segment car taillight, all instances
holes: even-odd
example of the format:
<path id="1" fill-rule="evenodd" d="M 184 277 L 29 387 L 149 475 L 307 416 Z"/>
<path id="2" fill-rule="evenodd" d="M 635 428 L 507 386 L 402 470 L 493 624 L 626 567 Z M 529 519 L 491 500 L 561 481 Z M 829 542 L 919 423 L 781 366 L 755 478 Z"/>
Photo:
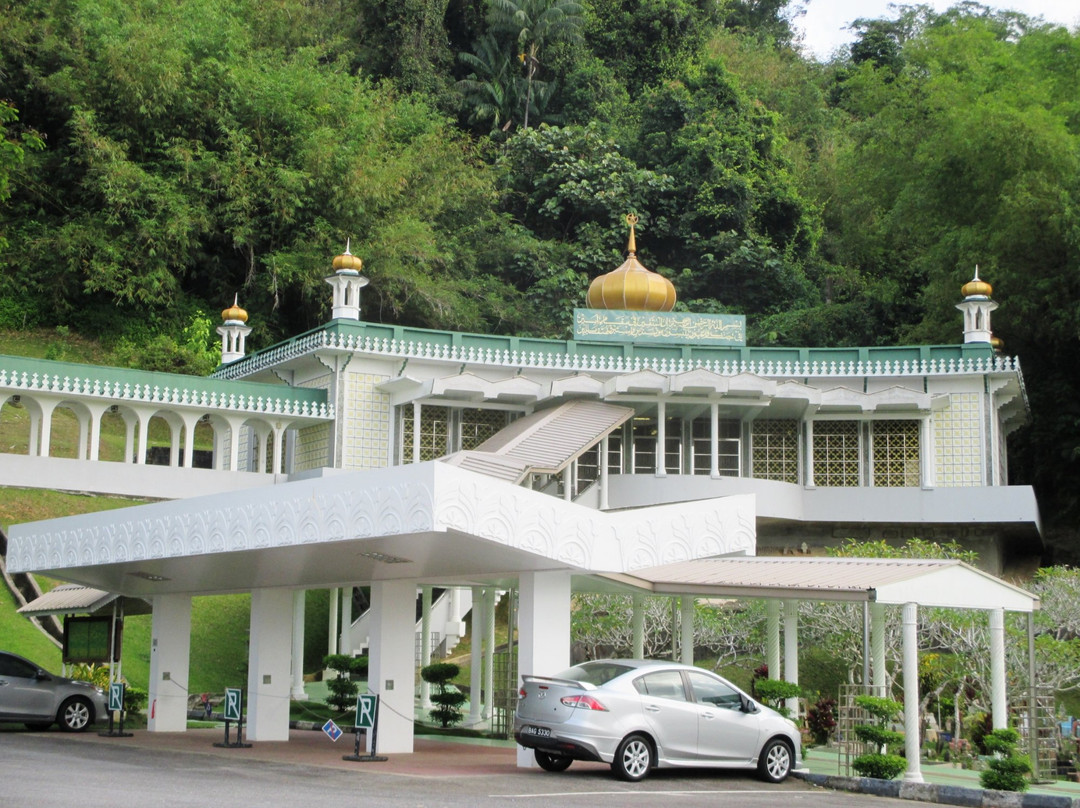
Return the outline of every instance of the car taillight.
<path id="1" fill-rule="evenodd" d="M 601 711 L 607 711 L 607 708 L 594 698 L 587 695 L 576 695 L 574 696 L 567 696 L 560 699 L 562 704 L 573 709 L 583 709 Z"/>
<path id="2" fill-rule="evenodd" d="M 520 701 L 520 699 L 522 699 L 526 698 L 526 691 L 523 685 L 519 690 L 518 696 Z"/>

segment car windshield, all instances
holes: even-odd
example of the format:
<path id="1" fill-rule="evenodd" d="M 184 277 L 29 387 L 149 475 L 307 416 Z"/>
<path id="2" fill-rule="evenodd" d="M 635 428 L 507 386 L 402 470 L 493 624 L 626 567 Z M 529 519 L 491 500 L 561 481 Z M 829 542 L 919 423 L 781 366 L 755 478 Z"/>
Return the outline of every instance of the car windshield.
<path id="1" fill-rule="evenodd" d="M 555 678 L 564 679 L 600 686 L 610 681 L 620 675 L 634 669 L 630 666 L 610 661 L 595 661 L 580 664 L 572 667 L 556 675 Z"/>

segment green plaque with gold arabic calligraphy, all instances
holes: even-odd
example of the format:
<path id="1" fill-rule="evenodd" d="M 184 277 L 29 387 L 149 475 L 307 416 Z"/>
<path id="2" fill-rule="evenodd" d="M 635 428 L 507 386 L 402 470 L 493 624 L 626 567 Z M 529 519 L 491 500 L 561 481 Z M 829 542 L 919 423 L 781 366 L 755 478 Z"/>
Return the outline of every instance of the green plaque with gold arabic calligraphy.
<path id="1" fill-rule="evenodd" d="M 681 312 L 655 312 L 620 310 L 586 309 L 574 309 L 574 339 L 581 341 L 626 342 L 635 343 L 746 346 L 746 315 L 717 314 L 696 314 Z"/>

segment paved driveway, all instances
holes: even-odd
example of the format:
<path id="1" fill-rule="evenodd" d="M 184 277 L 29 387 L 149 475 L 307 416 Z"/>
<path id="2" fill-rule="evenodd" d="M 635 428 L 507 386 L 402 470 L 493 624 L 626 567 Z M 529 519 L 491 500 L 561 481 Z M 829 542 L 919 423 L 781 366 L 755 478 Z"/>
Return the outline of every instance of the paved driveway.
<path id="1" fill-rule="evenodd" d="M 683 808 L 883 808 L 914 803 L 824 791 L 792 779 L 776 787 L 741 773 L 662 771 L 635 785 L 615 781 L 606 765 L 576 763 L 566 772 L 558 774 L 516 769 L 514 749 L 417 739 L 415 755 L 394 755 L 385 763 L 348 763 L 340 758 L 352 752 L 351 735 L 334 744 L 320 733 L 294 731 L 289 743 L 257 743 L 250 749 L 215 749 L 212 744 L 223 736 L 217 729 L 164 734 L 137 731 L 132 739 L 103 738 L 91 733 L 75 736 L 53 731 L 41 733 L 15 730 L 0 732 L 0 805 L 100 808 L 179 808 L 238 805 L 250 808 L 309 805 L 349 805 L 466 808 L 513 805 L 553 808 L 560 806 L 596 808 L 671 805 Z"/>

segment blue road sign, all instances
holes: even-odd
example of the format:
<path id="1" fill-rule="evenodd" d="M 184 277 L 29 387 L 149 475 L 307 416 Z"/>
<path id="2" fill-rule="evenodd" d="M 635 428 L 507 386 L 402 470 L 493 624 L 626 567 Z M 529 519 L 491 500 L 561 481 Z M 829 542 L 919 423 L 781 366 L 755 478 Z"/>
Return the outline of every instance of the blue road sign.
<path id="1" fill-rule="evenodd" d="M 331 719 L 323 725 L 322 730 L 332 741 L 337 741 L 342 736 L 343 732 L 339 726 Z"/>
<path id="2" fill-rule="evenodd" d="M 225 694 L 226 694 L 224 714 L 224 719 L 230 721 L 241 721 L 242 692 L 240 688 L 226 688 Z"/>
<path id="3" fill-rule="evenodd" d="M 109 685 L 108 702 L 108 710 L 111 712 L 118 712 L 123 710 L 124 695 L 125 687 L 124 683 L 113 683 Z"/>
<path id="4" fill-rule="evenodd" d="M 374 729 L 376 724 L 378 704 L 378 696 L 374 694 L 362 694 L 357 696 L 355 727 L 359 729 Z"/>

